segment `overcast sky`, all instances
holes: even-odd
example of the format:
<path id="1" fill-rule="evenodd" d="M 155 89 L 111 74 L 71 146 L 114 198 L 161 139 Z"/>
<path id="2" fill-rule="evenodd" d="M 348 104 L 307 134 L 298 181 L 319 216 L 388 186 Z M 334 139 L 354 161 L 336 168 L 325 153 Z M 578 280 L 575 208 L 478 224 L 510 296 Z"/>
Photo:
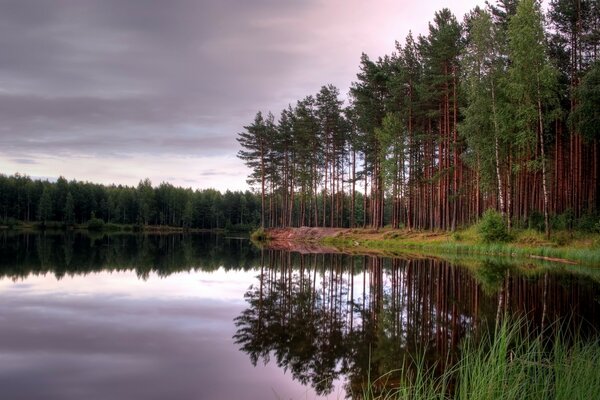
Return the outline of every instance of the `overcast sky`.
<path id="1" fill-rule="evenodd" d="M 192 188 L 245 189 L 247 170 L 235 156 L 239 148 L 235 138 L 258 110 L 277 112 L 328 83 L 337 85 L 344 97 L 356 75 L 361 51 L 374 58 L 393 52 L 395 40 L 403 41 L 409 31 L 425 34 L 435 11 L 449 6 L 459 20 L 475 5 L 483 5 L 483 0 L 366 1 L 360 0 L 0 0 L 0 173 L 11 174 L 18 172 L 38 177 L 77 179 L 105 183 L 134 184 L 148 176 L 156 185 L 163 181 Z"/>

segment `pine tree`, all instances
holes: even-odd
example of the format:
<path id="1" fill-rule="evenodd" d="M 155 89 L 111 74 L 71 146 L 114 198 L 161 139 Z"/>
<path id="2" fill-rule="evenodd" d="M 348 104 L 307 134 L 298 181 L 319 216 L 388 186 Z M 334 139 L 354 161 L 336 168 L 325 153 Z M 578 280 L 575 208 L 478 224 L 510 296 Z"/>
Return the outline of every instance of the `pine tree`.
<path id="1" fill-rule="evenodd" d="M 272 139 L 267 123 L 263 117 L 261 112 L 257 112 L 253 124 L 244 127 L 245 132 L 239 133 L 238 142 L 242 145 L 243 149 L 238 152 L 238 157 L 243 160 L 248 167 L 253 171 L 247 182 L 252 185 L 256 183 L 260 183 L 261 193 L 261 227 L 265 229 L 265 204 L 267 171 L 269 152 L 269 144 Z"/>
<path id="2" fill-rule="evenodd" d="M 64 221 L 66 225 L 73 225 L 75 222 L 75 206 L 73 197 L 71 193 L 72 192 L 68 192 L 66 199 L 64 210 Z"/>
<path id="3" fill-rule="evenodd" d="M 38 204 L 38 211 L 37 216 L 39 221 L 40 221 L 45 225 L 47 221 L 51 219 L 53 214 L 53 202 L 51 193 L 49 187 L 46 185 L 44 188 Z"/>

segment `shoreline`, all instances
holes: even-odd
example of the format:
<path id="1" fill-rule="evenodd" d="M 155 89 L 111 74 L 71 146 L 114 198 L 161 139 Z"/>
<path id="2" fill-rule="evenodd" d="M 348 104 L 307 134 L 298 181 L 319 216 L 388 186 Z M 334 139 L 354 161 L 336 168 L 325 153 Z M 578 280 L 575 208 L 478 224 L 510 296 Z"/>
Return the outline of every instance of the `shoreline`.
<path id="1" fill-rule="evenodd" d="M 303 252 L 311 251 L 322 252 L 332 251 L 353 254 L 392 256 L 406 255 L 408 253 L 439 255 L 476 255 L 506 257 L 545 261 L 570 265 L 580 265 L 600 267 L 600 248 L 597 242 L 600 235 L 586 235 L 575 237 L 566 245 L 561 245 L 532 236 L 530 231 L 520 231 L 512 242 L 482 243 L 471 227 L 458 232 L 430 231 L 411 231 L 402 229 L 334 228 L 317 228 L 301 227 L 299 228 L 270 228 L 265 230 L 266 239 L 265 244 L 267 248 L 280 249 Z M 557 232 L 562 239 L 564 232 Z"/>
<path id="2" fill-rule="evenodd" d="M 4 225 L 0 225 L 0 232 L 42 232 L 46 231 L 59 232 L 79 232 L 102 233 L 154 233 L 158 234 L 163 233 L 219 233 L 232 232 L 249 233 L 249 231 L 228 230 L 224 228 L 205 229 L 199 228 L 187 228 L 165 225 L 143 225 L 121 224 L 105 223 L 102 227 L 90 229 L 87 224 L 78 224 L 67 226 L 61 223 L 51 223 L 45 226 L 40 223 L 34 222 L 30 223 L 22 223 L 12 226 Z"/>

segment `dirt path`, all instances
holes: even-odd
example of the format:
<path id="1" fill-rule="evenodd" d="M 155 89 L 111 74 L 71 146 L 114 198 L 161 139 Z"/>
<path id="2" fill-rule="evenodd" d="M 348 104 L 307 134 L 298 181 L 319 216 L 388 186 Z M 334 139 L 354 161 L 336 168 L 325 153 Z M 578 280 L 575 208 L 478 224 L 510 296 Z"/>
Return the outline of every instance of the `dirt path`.
<path id="1" fill-rule="evenodd" d="M 271 228 L 266 230 L 269 241 L 267 247 L 270 249 L 281 250 L 285 250 L 303 253 L 336 253 L 340 251 L 336 247 L 323 245 L 321 242 L 324 238 L 337 236 L 344 232 L 349 231 L 349 229 L 299 227 L 301 228 Z"/>

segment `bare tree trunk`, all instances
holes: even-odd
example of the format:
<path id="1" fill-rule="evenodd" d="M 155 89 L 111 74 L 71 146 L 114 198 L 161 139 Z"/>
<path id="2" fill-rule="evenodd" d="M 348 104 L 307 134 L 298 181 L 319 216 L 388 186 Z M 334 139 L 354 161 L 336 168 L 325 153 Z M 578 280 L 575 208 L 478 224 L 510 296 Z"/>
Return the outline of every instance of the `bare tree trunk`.
<path id="1" fill-rule="evenodd" d="M 504 196 L 502 183 L 500 170 L 499 151 L 499 130 L 497 118 L 496 104 L 495 93 L 495 88 L 493 82 L 492 84 L 491 90 L 492 100 L 493 117 L 494 125 L 495 151 L 495 161 L 497 182 L 498 192 L 498 199 L 502 215 L 505 216 L 506 212 L 504 200 Z"/>
<path id="2" fill-rule="evenodd" d="M 546 168 L 545 151 L 544 147 L 543 122 L 542 109 L 539 76 L 538 78 L 538 109 L 539 127 L 538 132 L 539 136 L 541 153 L 542 163 L 542 177 L 543 199 L 544 218 L 545 230 L 545 234 L 548 239 L 550 235 L 549 219 L 548 202 L 548 198 Z"/>

